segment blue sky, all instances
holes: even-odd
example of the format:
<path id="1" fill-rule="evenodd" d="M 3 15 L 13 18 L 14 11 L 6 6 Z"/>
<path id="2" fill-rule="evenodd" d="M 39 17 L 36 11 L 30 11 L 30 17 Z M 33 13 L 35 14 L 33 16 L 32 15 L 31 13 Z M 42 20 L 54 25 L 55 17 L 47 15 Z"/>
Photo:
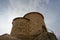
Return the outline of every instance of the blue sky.
<path id="1" fill-rule="evenodd" d="M 27 13 L 29 12 L 36 11 L 42 13 L 44 15 L 46 26 L 48 29 L 48 30 L 52 31 L 50 30 L 54 31 L 54 33 L 58 36 L 60 36 L 60 30 L 59 32 L 60 28 L 60 0 L 0 0 L 0 35 L 6 33 L 10 33 L 11 32 L 12 24 L 12 20 L 17 17 L 21 17 Z"/>

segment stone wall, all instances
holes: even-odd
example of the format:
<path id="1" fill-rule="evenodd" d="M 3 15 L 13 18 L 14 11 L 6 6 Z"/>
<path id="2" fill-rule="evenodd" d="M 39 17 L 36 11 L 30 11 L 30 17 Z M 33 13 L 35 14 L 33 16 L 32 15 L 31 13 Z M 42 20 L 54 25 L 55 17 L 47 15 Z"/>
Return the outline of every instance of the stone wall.
<path id="1" fill-rule="evenodd" d="M 13 23 L 12 21 L 13 26 L 11 32 L 11 34 L 9 35 L 4 35 L 0 36 L 0 40 L 57 40 L 57 39 L 54 33 L 52 33 L 48 32 L 45 24 L 43 15 L 41 13 L 37 12 L 31 12 L 29 13 L 28 13 L 22 17 L 20 17 L 13 19 Z"/>

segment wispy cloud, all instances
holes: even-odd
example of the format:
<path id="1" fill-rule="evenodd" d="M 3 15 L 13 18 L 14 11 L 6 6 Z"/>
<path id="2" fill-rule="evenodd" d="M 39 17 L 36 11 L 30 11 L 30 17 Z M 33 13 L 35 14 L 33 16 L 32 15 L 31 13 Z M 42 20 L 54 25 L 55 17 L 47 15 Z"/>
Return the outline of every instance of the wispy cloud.
<path id="1" fill-rule="evenodd" d="M 49 4 L 50 0 L 46 0 L 46 4 Z"/>
<path id="2" fill-rule="evenodd" d="M 45 6 L 48 5 L 50 0 L 9 0 L 9 3 L 6 2 L 6 4 L 4 5 L 3 10 L 5 10 L 3 11 L 5 13 L 4 19 L 1 20 L 4 20 L 6 18 L 7 19 L 7 21 L 5 20 L 6 22 L 4 23 L 3 21 L 4 24 L 5 24 L 5 27 L 3 26 L 3 27 L 1 27 L 2 29 L 3 27 L 5 28 L 6 27 L 6 30 L 5 31 L 7 31 L 8 30 L 8 28 L 10 28 L 12 26 L 12 24 L 11 25 L 12 21 L 15 17 L 19 17 L 22 16 L 28 12 L 30 12 L 30 11 L 39 11 L 39 12 L 42 12 L 43 14 L 46 15 L 45 17 L 46 17 L 46 24 L 47 24 L 47 26 L 49 26 L 50 27 L 55 22 L 54 19 L 53 19 L 55 16 L 53 17 L 54 14 L 52 14 L 52 16 L 51 16 L 51 13 L 47 14 L 46 10 L 47 6 Z M 4 7 L 6 7 L 6 9 L 4 9 Z M 9 23 L 6 23 L 8 21 Z M 8 4 L 6 5 L 6 4 Z M 47 15 L 49 15 L 47 16 Z M 1 6 L 2 7 L 2 6 Z M 4 11 L 5 11 L 5 12 Z M 44 14 L 45 13 L 45 14 Z M 6 17 L 5 17 L 6 16 Z M 48 16 L 49 16 L 49 17 Z M 51 17 L 50 17 L 51 16 Z M 51 19 L 52 19 L 52 20 Z M 2 22 L 1 22 L 2 23 Z M 5 23 L 6 23 L 6 24 Z M 2 26 L 2 25 L 1 26 Z M 7 26 L 7 27 L 6 27 Z M 9 27 L 8 27 L 9 26 Z M 8 28 L 7 27 L 8 27 Z"/>

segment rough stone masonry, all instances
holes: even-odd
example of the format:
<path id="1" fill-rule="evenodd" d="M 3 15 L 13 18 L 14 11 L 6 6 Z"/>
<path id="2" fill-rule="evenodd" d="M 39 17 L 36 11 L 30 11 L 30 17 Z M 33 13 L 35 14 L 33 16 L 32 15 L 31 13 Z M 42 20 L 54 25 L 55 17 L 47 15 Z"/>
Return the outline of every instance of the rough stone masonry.
<path id="1" fill-rule="evenodd" d="M 20 17 L 13 19 L 13 23 L 12 21 L 13 26 L 11 32 L 10 36 L 9 34 L 5 34 L 0 36 L 0 40 L 57 40 L 56 35 L 53 33 L 48 32 L 44 21 L 44 17 L 41 13 L 37 12 L 31 12 L 26 14 L 22 17 Z"/>

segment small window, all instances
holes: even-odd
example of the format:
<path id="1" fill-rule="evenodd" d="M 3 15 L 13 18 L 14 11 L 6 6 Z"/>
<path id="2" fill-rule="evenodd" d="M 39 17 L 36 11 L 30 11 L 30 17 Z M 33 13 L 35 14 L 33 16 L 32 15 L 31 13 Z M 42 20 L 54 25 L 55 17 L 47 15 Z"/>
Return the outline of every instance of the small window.
<path id="1" fill-rule="evenodd" d="M 43 32 L 48 30 L 46 28 L 44 24 L 42 27 L 43 28 Z"/>

